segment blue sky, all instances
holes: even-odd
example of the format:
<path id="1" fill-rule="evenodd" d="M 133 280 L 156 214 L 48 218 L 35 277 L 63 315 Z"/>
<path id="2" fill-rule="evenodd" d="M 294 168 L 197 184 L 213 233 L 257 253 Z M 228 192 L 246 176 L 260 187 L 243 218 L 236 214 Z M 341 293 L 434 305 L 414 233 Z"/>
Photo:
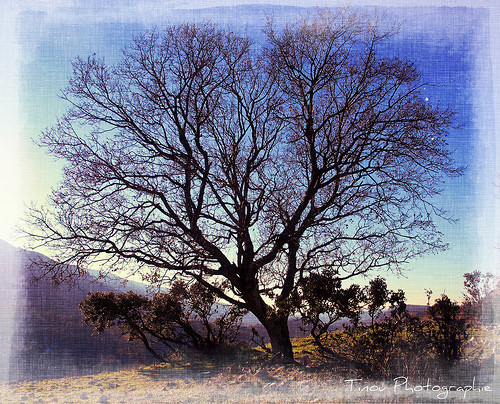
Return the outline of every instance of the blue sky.
<path id="1" fill-rule="evenodd" d="M 497 151 L 498 110 L 496 65 L 499 44 L 495 42 L 499 13 L 494 1 L 478 1 L 474 7 L 437 7 L 449 3 L 444 1 L 420 1 L 418 6 L 392 7 L 398 2 L 370 1 L 378 6 L 378 13 L 384 12 L 402 22 L 400 35 L 386 47 L 387 54 L 414 60 L 427 81 L 437 86 L 425 88 L 425 95 L 431 102 L 449 105 L 457 111 L 457 120 L 463 127 L 450 133 L 450 140 L 459 164 L 469 166 L 465 176 L 445 183 L 441 202 L 459 222 L 453 225 L 439 223 L 451 247 L 447 252 L 415 261 L 405 273 L 406 278 L 389 278 L 389 286 L 406 290 L 410 303 L 426 303 L 424 288 L 433 289 L 435 298 L 444 292 L 459 300 L 463 283 L 462 274 L 473 270 L 494 271 L 498 269 L 498 243 L 499 199 Z M 86 2 L 61 0 L 32 2 L 3 14 L 2 31 L 5 51 L 10 53 L 9 62 L 0 68 L 4 93 L 10 96 L 3 99 L 3 126 L 1 134 L 0 177 L 2 188 L 7 190 L 0 205 L 0 238 L 22 247 L 22 241 L 16 239 L 12 229 L 22 212 L 23 203 L 41 202 L 59 178 L 61 167 L 30 141 L 63 113 L 65 106 L 58 98 L 59 90 L 64 87 L 71 72 L 71 60 L 79 55 L 85 57 L 95 52 L 111 63 L 120 57 L 122 48 L 138 33 L 150 26 L 195 19 L 209 19 L 252 34 L 260 32 L 265 14 L 273 11 L 278 20 L 286 20 L 304 11 L 294 7 L 298 2 L 273 1 L 169 2 L 154 1 Z M 320 6 L 341 4 L 333 1 L 318 1 Z M 256 3 L 276 3 L 279 7 L 263 6 Z M 218 4 L 225 7 L 214 9 L 207 6 Z M 353 1 L 352 5 L 365 5 L 363 1 Z"/>

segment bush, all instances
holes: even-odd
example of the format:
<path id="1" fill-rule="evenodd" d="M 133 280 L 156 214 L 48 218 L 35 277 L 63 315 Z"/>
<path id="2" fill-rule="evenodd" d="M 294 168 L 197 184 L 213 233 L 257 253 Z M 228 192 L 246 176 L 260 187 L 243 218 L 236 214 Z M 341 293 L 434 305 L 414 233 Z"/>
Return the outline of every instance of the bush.
<path id="1" fill-rule="evenodd" d="M 376 323 L 372 326 L 346 326 L 342 332 L 330 333 L 326 339 L 331 350 L 338 357 L 324 356 L 326 360 L 338 362 L 339 357 L 345 364 L 355 368 L 361 375 L 371 377 L 385 377 L 389 378 L 402 375 L 410 375 L 414 377 L 431 376 L 433 363 L 430 359 L 433 355 L 424 324 L 415 318 L 409 317 L 405 322 L 397 322 L 391 319 Z"/>
<path id="2" fill-rule="evenodd" d="M 400 375 L 410 375 L 415 377 L 437 375 L 462 358 L 464 345 L 467 338 L 467 330 L 465 320 L 460 317 L 460 306 L 444 295 L 428 308 L 429 320 L 422 321 L 410 315 L 407 310 L 405 294 L 402 290 L 394 291 L 389 290 L 384 279 L 379 277 L 372 279 L 364 289 L 355 284 L 343 289 L 339 279 L 322 279 L 317 276 L 310 276 L 302 281 L 297 293 L 301 294 L 300 305 L 296 306 L 304 324 L 310 326 L 311 336 L 322 359 L 331 364 L 348 369 L 355 369 L 366 376 L 375 377 L 392 377 Z M 343 332 L 332 332 L 330 327 L 341 318 L 350 319 L 351 325 L 344 324 Z M 363 309 L 369 317 L 369 325 L 360 325 L 360 317 Z M 383 311 L 389 307 L 388 313 Z"/>
<path id="3" fill-rule="evenodd" d="M 83 313 L 87 324 L 92 324 L 96 334 L 100 334 L 108 328 L 117 327 L 131 340 L 141 340 L 148 351 L 159 361 L 166 361 L 169 355 L 181 346 L 194 349 L 198 351 L 208 351 L 234 343 L 238 334 L 242 319 L 245 311 L 233 306 L 228 307 L 217 304 L 215 295 L 198 283 L 188 286 L 185 282 L 176 281 L 168 293 L 160 293 L 151 298 L 131 292 L 126 293 L 102 292 L 91 292 L 86 299 L 81 302 L 79 306 Z"/>

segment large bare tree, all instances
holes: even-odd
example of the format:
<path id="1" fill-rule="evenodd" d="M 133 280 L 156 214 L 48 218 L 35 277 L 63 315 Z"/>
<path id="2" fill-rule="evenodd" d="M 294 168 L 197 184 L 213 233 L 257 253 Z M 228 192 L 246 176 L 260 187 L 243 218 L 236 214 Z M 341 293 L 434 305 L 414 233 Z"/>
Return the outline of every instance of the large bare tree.
<path id="1" fill-rule="evenodd" d="M 150 283 L 167 285 L 176 277 L 194 280 L 214 291 L 223 300 L 254 313 L 269 334 L 273 352 L 290 361 L 293 357 L 287 322 L 292 310 L 289 300 L 299 281 L 313 274 L 345 280 L 372 270 L 398 270 L 412 258 L 447 247 L 433 221 L 446 215 L 433 201 L 446 177 L 460 174 L 449 153 L 445 138 L 451 124 L 452 112 L 427 103 L 421 94 L 422 78 L 413 63 L 381 55 L 380 46 L 394 34 L 379 28 L 371 18 L 347 10 L 335 14 L 320 12 L 313 18 L 298 21 L 279 29 L 270 21 L 262 44 L 209 23 L 179 25 L 144 33 L 126 48 L 121 63 L 111 67 L 95 56 L 74 61 L 74 72 L 62 97 L 70 103 L 67 113 L 41 135 L 41 143 L 54 156 L 65 161 L 63 181 L 52 193 L 46 206 L 31 208 L 25 232 L 39 242 L 54 248 L 57 264 L 48 269 L 56 281 L 84 273 L 86 267 L 99 264 L 103 274 L 113 270 L 133 269 Z"/>

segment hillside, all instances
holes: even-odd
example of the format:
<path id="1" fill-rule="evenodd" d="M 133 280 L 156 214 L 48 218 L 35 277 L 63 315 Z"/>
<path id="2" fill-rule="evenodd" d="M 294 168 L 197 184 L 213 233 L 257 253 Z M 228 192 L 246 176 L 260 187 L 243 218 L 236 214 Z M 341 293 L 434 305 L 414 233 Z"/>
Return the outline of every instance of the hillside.
<path id="1" fill-rule="evenodd" d="M 90 291 L 124 291 L 133 290 L 139 293 L 145 293 L 145 285 L 129 282 L 125 288 L 118 277 L 114 282 L 108 279 L 105 284 L 90 273 L 87 278 L 77 280 L 70 286 L 63 284 L 56 288 L 49 279 L 35 280 L 40 274 L 40 267 L 35 263 L 50 259 L 37 253 L 17 249 L 0 240 L 0 270 L 2 275 L 0 320 L 4 326 L 0 331 L 1 346 L 0 353 L 1 362 L 6 365 L 1 369 L 0 380 L 20 380 L 39 379 L 89 374 L 103 371 L 118 370 L 131 365 L 153 363 L 152 357 L 138 341 L 129 342 L 115 329 L 107 331 L 98 337 L 92 335 L 92 327 L 85 325 L 78 305 Z M 269 342 L 265 331 L 252 314 L 247 314 L 242 323 L 240 339 L 249 342 L 252 338 L 252 328 L 256 329 L 265 342 Z M 291 318 L 289 322 L 290 334 L 292 338 L 308 336 L 308 332 L 303 330 L 303 324 L 296 318 Z M 413 315 L 422 316 L 426 313 L 427 306 L 408 306 Z M 342 329 L 342 320 L 334 324 L 332 329 Z M 366 312 L 361 320 L 368 321 Z"/>
<path id="2" fill-rule="evenodd" d="M 5 342 L 2 362 L 10 366 L 4 365 L 2 379 L 16 380 L 49 378 L 94 373 L 99 371 L 114 370 L 138 363 L 151 363 L 152 359 L 140 343 L 128 341 L 117 332 L 107 332 L 102 336 L 97 337 L 92 335 L 92 327 L 85 325 L 77 304 L 87 296 L 89 291 L 120 291 L 124 287 L 116 281 L 112 285 L 100 282 L 92 275 L 69 286 L 64 284 L 57 287 L 48 279 L 35 280 L 39 274 L 39 269 L 36 264 L 36 259 L 49 259 L 41 255 L 15 248 L 4 242 L 0 242 L 0 269 L 3 281 L 1 285 L 2 308 L 0 320 L 4 326 L 1 336 Z M 142 292 L 136 284 L 127 284 L 126 290 L 134 290 Z"/>

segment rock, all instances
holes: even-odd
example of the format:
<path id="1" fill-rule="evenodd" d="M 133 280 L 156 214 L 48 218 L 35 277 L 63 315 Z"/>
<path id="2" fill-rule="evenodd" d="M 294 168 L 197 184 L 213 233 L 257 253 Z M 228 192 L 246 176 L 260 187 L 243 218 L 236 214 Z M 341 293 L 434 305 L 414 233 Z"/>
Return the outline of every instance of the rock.
<path id="1" fill-rule="evenodd" d="M 266 384 L 264 387 L 265 390 L 272 391 L 278 390 L 279 388 L 278 384 L 276 382 L 273 382 Z"/>
<path id="2" fill-rule="evenodd" d="M 238 375 L 242 374 L 242 370 L 238 365 L 234 364 L 233 364 L 230 369 L 230 374 L 233 375 Z"/>
<path id="3" fill-rule="evenodd" d="M 258 379 L 265 380 L 274 380 L 274 379 L 269 373 L 266 369 L 262 368 L 258 370 L 255 375 Z"/>
<path id="4" fill-rule="evenodd" d="M 311 364 L 311 360 L 310 360 L 309 356 L 305 355 L 301 360 L 301 362 L 300 360 L 301 365 L 305 366 L 309 366 Z"/>
<path id="5" fill-rule="evenodd" d="M 107 396 L 103 395 L 99 398 L 99 401 L 97 402 L 102 403 L 108 403 L 108 401 Z"/>
<path id="6" fill-rule="evenodd" d="M 292 381 L 290 380 L 285 380 L 278 384 L 281 389 L 287 389 L 291 388 L 292 384 Z"/>

